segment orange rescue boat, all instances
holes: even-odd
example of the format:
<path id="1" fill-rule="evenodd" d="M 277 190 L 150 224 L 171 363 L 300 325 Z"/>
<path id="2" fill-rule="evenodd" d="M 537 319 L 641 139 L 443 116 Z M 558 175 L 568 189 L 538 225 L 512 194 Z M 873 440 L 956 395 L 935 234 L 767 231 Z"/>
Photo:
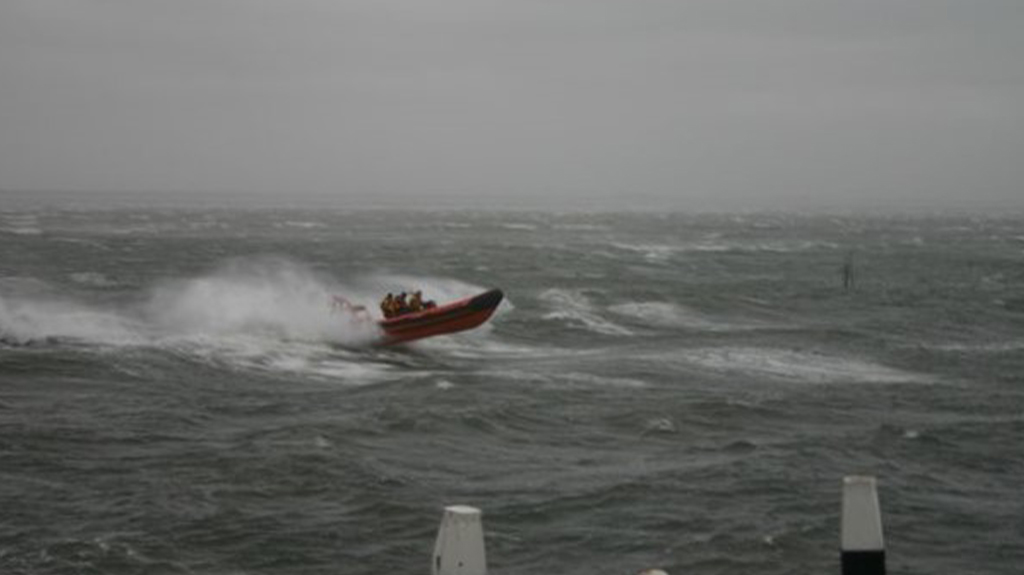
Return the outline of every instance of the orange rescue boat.
<path id="1" fill-rule="evenodd" d="M 492 289 L 477 295 L 469 297 L 444 305 L 417 312 L 407 313 L 377 322 L 385 334 L 380 344 L 387 345 L 398 344 L 433 336 L 458 332 L 475 328 L 489 319 L 503 299 L 503 292 L 499 289 Z"/>

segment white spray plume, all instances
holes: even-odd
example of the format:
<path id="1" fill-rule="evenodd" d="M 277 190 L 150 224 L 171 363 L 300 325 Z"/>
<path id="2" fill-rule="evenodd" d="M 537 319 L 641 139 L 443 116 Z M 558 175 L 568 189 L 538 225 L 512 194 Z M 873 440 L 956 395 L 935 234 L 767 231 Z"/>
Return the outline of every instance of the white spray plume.
<path id="1" fill-rule="evenodd" d="M 332 297 L 346 290 L 337 286 L 331 286 L 331 280 L 315 273 L 307 267 L 279 258 L 234 260 L 211 274 L 193 279 L 169 282 L 155 289 L 147 307 L 156 324 L 169 335 L 265 335 L 292 339 L 354 343 L 372 340 L 378 335 L 376 324 L 367 318 L 361 321 L 350 314 L 331 310 Z"/>

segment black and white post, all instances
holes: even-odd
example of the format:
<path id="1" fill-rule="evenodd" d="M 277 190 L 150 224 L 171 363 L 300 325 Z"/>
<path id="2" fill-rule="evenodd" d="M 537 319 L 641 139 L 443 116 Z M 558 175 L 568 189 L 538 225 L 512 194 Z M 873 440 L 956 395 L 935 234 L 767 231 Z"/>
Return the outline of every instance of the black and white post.
<path id="1" fill-rule="evenodd" d="M 843 481 L 842 517 L 841 522 L 841 553 L 842 575 L 886 575 L 885 556 L 881 518 L 875 478 L 868 476 L 846 476 Z"/>
<path id="2" fill-rule="evenodd" d="M 487 568 L 480 509 L 468 506 L 457 505 L 446 507 L 439 530 L 432 559 L 432 575 L 486 575 Z"/>

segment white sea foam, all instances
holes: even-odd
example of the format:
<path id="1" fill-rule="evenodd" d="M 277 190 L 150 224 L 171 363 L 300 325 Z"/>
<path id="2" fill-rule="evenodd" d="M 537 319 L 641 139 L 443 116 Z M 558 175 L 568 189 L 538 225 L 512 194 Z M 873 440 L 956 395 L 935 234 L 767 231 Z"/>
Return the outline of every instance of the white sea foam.
<path id="1" fill-rule="evenodd" d="M 479 375 L 486 378 L 494 380 L 509 380 L 537 384 L 547 384 L 552 381 L 551 377 L 545 374 L 519 369 L 511 369 L 507 368 L 499 371 L 488 371 L 480 372 Z"/>
<path id="2" fill-rule="evenodd" d="M 105 224 L 100 229 L 106 234 L 122 236 L 135 235 L 149 236 L 158 234 L 162 232 L 161 227 L 155 224 L 144 224 L 113 226 Z"/>
<path id="3" fill-rule="evenodd" d="M 502 223 L 501 226 L 502 227 L 509 230 L 522 231 L 534 231 L 538 228 L 535 224 L 516 222 Z"/>
<path id="4" fill-rule="evenodd" d="M 138 325 L 114 313 L 66 300 L 15 296 L 0 296 L 0 339 L 10 342 L 25 343 L 48 339 L 60 339 L 109 344 L 130 344 L 139 342 Z"/>
<path id="5" fill-rule="evenodd" d="M 490 332 L 489 326 L 486 324 L 474 330 L 472 334 L 455 334 L 445 337 L 437 337 L 414 342 L 410 345 L 418 349 L 440 352 L 449 357 L 466 358 L 536 358 L 557 355 L 560 351 L 549 348 L 542 348 L 504 343 L 487 337 Z"/>
<path id="6" fill-rule="evenodd" d="M 561 320 L 574 327 L 581 327 L 587 330 L 606 335 L 613 335 L 620 336 L 633 334 L 630 330 L 600 316 L 588 298 L 579 290 L 548 289 L 539 295 L 540 299 L 555 308 L 541 317 L 547 320 Z"/>
<path id="7" fill-rule="evenodd" d="M 820 249 L 825 250 L 831 250 L 838 249 L 839 245 L 832 242 L 804 240 L 784 240 L 764 242 L 754 242 L 732 239 L 723 239 L 714 234 L 710 234 L 701 240 L 672 244 L 635 244 L 619 242 L 611 242 L 612 246 L 621 250 L 639 253 L 647 260 L 654 262 L 666 261 L 677 254 L 694 253 L 749 252 L 764 252 L 787 253 L 802 252 Z"/>
<path id="8" fill-rule="evenodd" d="M 218 367 L 228 366 L 233 369 L 279 375 L 295 375 L 303 378 L 343 383 L 347 385 L 366 385 L 387 381 L 409 373 L 396 371 L 388 364 L 370 359 L 356 351 L 347 351 L 319 343 L 276 339 L 267 335 L 252 335 L 233 334 L 216 336 L 208 335 L 196 335 L 165 338 L 153 343 L 196 361 Z"/>
<path id="9" fill-rule="evenodd" d="M 38 217 L 34 215 L 30 214 L 11 213 L 0 216 L 0 231 L 18 235 L 40 235 L 43 231 L 39 226 Z"/>
<path id="10" fill-rule="evenodd" d="M 102 273 L 96 272 L 76 272 L 78 273 L 71 273 L 69 277 L 75 282 L 84 285 L 96 287 L 112 287 L 118 284 Z"/>
<path id="11" fill-rule="evenodd" d="M 676 425 L 672 419 L 664 417 L 650 419 L 644 423 L 644 434 L 659 433 L 677 433 L 678 430 Z"/>
<path id="12" fill-rule="evenodd" d="M 270 363 L 269 370 L 299 374 L 305 377 L 334 381 L 341 381 L 349 385 L 368 385 L 391 380 L 400 377 L 407 377 L 416 374 L 408 371 L 397 372 L 385 364 L 369 361 L 364 358 L 354 359 L 347 359 L 332 358 L 318 354 L 309 356 L 291 355 Z"/>
<path id="13" fill-rule="evenodd" d="M 604 387 L 627 388 L 639 388 L 646 387 L 647 383 L 637 379 L 621 377 L 605 376 L 586 372 L 544 373 L 519 369 L 505 369 L 498 372 L 488 372 L 483 375 L 502 380 L 510 380 L 551 387 L 566 388 L 597 388 Z"/>
<path id="14" fill-rule="evenodd" d="M 678 246 L 659 244 L 634 244 L 619 242 L 612 242 L 612 246 L 621 250 L 642 254 L 645 259 L 652 262 L 659 262 L 667 260 L 680 250 Z"/>
<path id="15" fill-rule="evenodd" d="M 34 226 L 6 226 L 0 229 L 0 230 L 15 235 L 42 235 L 42 229 Z"/>
<path id="16" fill-rule="evenodd" d="M 551 227 L 556 230 L 575 231 L 606 231 L 610 229 L 609 226 L 600 224 L 574 223 L 565 223 L 561 224 L 555 224 Z"/>
<path id="17" fill-rule="evenodd" d="M 771 348 L 737 347 L 703 348 L 681 350 L 676 357 L 685 363 L 722 372 L 739 372 L 766 378 L 789 381 L 812 383 L 865 382 L 870 383 L 920 383 L 929 381 L 926 376 L 855 358 L 834 356 L 813 352 Z"/>
<path id="18" fill-rule="evenodd" d="M 71 244 L 85 246 L 103 251 L 110 251 L 110 248 L 98 241 L 84 238 L 64 237 L 58 237 L 53 239 L 56 241 Z"/>
<path id="19" fill-rule="evenodd" d="M 619 377 L 603 376 L 590 373 L 578 372 L 570 372 L 557 375 L 556 379 L 574 384 L 587 386 L 604 387 L 640 388 L 648 386 L 645 382 L 637 379 Z"/>
<path id="20" fill-rule="evenodd" d="M 999 353 L 1014 352 L 1024 350 L 1024 340 L 1018 339 L 1008 339 L 1006 340 L 985 342 L 965 343 L 927 344 L 916 346 L 938 351 L 968 353 Z"/>
<path id="21" fill-rule="evenodd" d="M 286 221 L 279 223 L 275 223 L 273 227 L 282 228 L 294 228 L 307 230 L 321 228 L 326 228 L 328 225 L 322 222 L 308 221 Z"/>
<path id="22" fill-rule="evenodd" d="M 741 328 L 736 324 L 722 320 L 717 320 L 691 309 L 676 304 L 665 302 L 631 302 L 609 306 L 609 311 L 625 317 L 641 320 L 645 323 L 656 327 L 687 328 L 705 331 L 726 331 Z"/>

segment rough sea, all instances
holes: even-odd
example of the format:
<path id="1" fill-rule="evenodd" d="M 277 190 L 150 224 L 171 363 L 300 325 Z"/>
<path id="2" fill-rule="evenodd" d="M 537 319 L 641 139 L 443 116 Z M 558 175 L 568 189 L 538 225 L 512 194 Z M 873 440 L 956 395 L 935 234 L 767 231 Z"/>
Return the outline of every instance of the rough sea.
<path id="1" fill-rule="evenodd" d="M 144 206 L 5 201 L 0 194 L 0 574 L 426 574 L 443 506 L 463 503 L 482 508 L 490 572 L 501 574 L 628 574 L 658 566 L 672 574 L 838 574 L 842 476 L 876 475 L 891 574 L 1020 574 L 1024 563 L 1024 217 L 938 217 L 349 210 L 336 207 Z M 508 298 L 483 328 L 394 348 L 374 347 L 375 327 L 330 310 L 334 294 L 375 308 L 385 292 L 419 289 L 442 304 L 492 287 L 502 287 Z M 843 266 L 853 273 L 844 289 Z"/>

